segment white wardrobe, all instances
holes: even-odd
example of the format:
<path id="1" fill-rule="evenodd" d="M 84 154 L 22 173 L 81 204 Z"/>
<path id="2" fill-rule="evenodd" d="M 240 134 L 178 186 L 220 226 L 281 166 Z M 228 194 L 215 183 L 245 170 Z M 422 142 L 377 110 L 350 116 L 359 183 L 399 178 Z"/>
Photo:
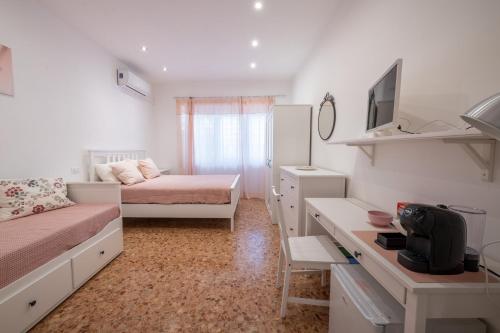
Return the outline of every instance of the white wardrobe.
<path id="1" fill-rule="evenodd" d="M 280 187 L 280 166 L 287 165 L 310 165 L 311 131 L 312 105 L 275 105 L 268 116 L 266 134 L 266 190 L 265 199 L 267 207 L 272 217 L 273 224 L 277 224 L 276 215 L 273 208 L 272 186 Z"/>

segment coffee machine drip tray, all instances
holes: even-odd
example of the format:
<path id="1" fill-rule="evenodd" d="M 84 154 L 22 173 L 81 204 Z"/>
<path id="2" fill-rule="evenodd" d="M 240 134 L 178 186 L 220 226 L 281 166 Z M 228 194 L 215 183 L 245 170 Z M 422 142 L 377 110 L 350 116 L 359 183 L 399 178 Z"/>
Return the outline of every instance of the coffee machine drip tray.
<path id="1" fill-rule="evenodd" d="M 428 260 L 423 256 L 417 254 L 413 252 L 406 250 L 399 250 L 398 253 L 398 262 L 405 267 L 415 272 L 426 273 L 429 271 Z"/>

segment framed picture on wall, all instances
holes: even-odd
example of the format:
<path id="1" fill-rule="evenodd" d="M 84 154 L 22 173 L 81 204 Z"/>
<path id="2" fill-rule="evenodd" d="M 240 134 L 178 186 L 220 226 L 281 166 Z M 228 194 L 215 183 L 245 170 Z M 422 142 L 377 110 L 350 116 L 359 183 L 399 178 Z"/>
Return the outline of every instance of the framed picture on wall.
<path id="1" fill-rule="evenodd" d="M 0 94 L 4 94 L 12 96 L 14 95 L 13 77 L 12 60 L 12 53 L 10 48 L 1 44 L 0 45 Z"/>

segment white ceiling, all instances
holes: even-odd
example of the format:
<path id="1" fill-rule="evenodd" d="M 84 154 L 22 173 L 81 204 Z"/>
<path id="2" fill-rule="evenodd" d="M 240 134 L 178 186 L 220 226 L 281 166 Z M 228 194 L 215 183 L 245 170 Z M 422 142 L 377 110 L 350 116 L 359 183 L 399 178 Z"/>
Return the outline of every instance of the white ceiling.
<path id="1" fill-rule="evenodd" d="M 294 75 L 327 25 L 336 0 L 263 0 L 264 8 L 258 12 L 253 9 L 254 0 L 70 0 L 41 0 L 50 10 L 107 49 L 118 58 L 154 82 L 161 82 L 177 80 L 207 80 L 288 79 Z M 259 38 L 260 46 L 254 50 L 249 44 L 253 38 Z M 258 67 L 252 71 L 248 64 L 254 60 Z M 144 54 L 140 49 L 142 45 L 147 45 L 148 51 Z M 168 69 L 166 73 L 162 71 L 164 64 Z"/>

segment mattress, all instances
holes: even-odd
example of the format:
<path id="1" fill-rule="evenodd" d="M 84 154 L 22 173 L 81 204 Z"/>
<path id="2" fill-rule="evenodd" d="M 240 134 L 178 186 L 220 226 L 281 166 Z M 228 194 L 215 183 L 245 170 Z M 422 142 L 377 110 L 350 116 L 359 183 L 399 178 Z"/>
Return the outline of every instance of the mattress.
<path id="1" fill-rule="evenodd" d="M 235 179 L 236 175 L 164 175 L 133 185 L 122 185 L 122 202 L 128 204 L 227 204 L 231 202 L 231 186 Z"/>
<path id="2" fill-rule="evenodd" d="M 3 222 L 0 222 L 0 288 L 2 288 L 88 239 L 100 232 L 108 223 L 120 216 L 119 206 L 115 204 L 77 204 L 72 206 Z"/>

